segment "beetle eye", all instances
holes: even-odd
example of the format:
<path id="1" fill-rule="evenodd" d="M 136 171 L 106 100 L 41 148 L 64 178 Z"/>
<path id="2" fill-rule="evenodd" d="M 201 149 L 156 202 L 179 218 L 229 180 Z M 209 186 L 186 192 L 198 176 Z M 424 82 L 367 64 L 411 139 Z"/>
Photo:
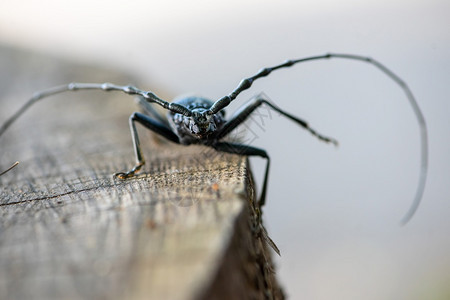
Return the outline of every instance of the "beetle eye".
<path id="1" fill-rule="evenodd" d="M 194 124 L 193 125 L 191 131 L 194 133 L 199 133 L 199 129 L 198 125 Z"/>

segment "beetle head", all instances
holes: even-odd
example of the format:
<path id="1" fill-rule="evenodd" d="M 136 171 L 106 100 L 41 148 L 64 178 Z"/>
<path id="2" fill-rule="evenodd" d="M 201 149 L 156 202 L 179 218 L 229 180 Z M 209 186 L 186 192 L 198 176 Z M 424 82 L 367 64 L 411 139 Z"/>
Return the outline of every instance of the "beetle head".
<path id="1" fill-rule="evenodd" d="M 216 131 L 217 128 L 216 119 L 211 113 L 208 109 L 202 108 L 197 108 L 192 110 L 192 115 L 188 117 L 185 117 L 185 121 L 184 124 L 187 128 L 192 136 L 201 139 L 207 136 Z"/>

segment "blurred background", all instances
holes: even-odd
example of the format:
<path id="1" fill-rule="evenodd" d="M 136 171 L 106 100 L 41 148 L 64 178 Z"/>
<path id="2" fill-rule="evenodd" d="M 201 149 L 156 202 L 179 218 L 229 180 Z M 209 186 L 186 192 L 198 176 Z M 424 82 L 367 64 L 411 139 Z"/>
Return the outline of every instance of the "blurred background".
<path id="1" fill-rule="evenodd" d="M 450 2 L 446 0 L 402 0 L 334 1 L 330 0 L 282 1 L 107 1 L 5 0 L 0 2 L 0 44 L 46 53 L 58 57 L 119 70 L 139 78 L 138 87 L 172 95 L 195 93 L 216 99 L 232 91 L 243 77 L 251 76 L 260 68 L 277 64 L 287 59 L 334 52 L 351 53 L 371 56 L 390 68 L 409 84 L 423 111 L 428 125 L 430 155 L 428 180 L 422 204 L 411 222 L 402 228 L 398 223 L 408 209 L 414 196 L 419 173 L 420 145 L 418 124 L 403 91 L 381 72 L 368 64 L 339 59 L 313 62 L 276 72 L 256 82 L 250 90 L 243 92 L 228 110 L 229 114 L 254 95 L 263 91 L 279 106 L 306 120 L 318 131 L 340 140 L 338 148 L 320 142 L 291 122 L 262 108 L 251 129 L 251 144 L 266 149 L 272 158 L 268 200 L 264 213 L 266 226 L 283 255 L 276 259 L 280 281 L 290 299 L 450 299 L 450 134 L 449 102 L 450 82 Z M 264 161 L 255 158 L 251 163 L 258 183 L 262 178 Z M 16 99 L 21 104 L 27 99 Z"/>

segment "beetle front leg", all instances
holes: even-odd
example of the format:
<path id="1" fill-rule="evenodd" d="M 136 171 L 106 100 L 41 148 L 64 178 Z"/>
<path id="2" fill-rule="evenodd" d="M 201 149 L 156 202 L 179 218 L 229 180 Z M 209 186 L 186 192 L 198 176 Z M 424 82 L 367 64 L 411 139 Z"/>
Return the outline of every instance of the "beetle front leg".
<path id="1" fill-rule="evenodd" d="M 320 140 L 329 143 L 331 143 L 337 146 L 339 142 L 333 138 L 325 136 L 317 132 L 315 129 L 311 128 L 307 122 L 281 109 L 274 104 L 270 102 L 268 98 L 265 94 L 261 93 L 247 103 L 239 110 L 235 113 L 227 123 L 225 123 L 221 130 L 216 134 L 215 139 L 219 140 L 224 137 L 228 134 L 247 119 L 258 107 L 264 104 L 268 105 L 272 109 L 276 111 L 285 117 L 293 121 L 308 131 Z"/>
<path id="2" fill-rule="evenodd" d="M 124 172 L 115 173 L 114 176 L 120 179 L 126 179 L 134 176 L 142 167 L 145 163 L 145 159 L 142 153 L 140 142 L 138 134 L 135 123 L 136 121 L 138 122 L 147 128 L 171 141 L 179 144 L 179 140 L 176 134 L 175 134 L 166 126 L 153 119 L 146 115 L 141 113 L 135 112 L 129 117 L 129 122 L 133 143 L 136 161 L 136 164 L 130 171 Z"/>

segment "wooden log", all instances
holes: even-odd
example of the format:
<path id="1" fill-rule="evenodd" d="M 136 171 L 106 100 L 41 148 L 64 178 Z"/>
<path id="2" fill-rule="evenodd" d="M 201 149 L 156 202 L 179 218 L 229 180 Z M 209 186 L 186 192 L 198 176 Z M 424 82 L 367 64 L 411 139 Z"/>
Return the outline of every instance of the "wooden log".
<path id="1" fill-rule="evenodd" d="M 241 156 L 219 153 L 201 146 L 178 146 L 157 138 L 146 130 L 139 130 L 147 163 L 138 177 L 126 180 L 113 179 L 112 173 L 126 170 L 134 165 L 134 157 L 128 126 L 128 116 L 137 108 L 129 96 L 102 92 L 75 92 L 46 99 L 31 109 L 0 138 L 0 168 L 4 169 L 15 160 L 20 160 L 21 164 L 0 178 L 1 217 L 0 222 L 0 299 L 282 299 L 283 294 L 276 281 L 264 230 L 257 220 L 255 209 L 255 193 L 247 159 Z M 0 47 L 2 70 L 0 123 L 7 119 L 34 91 L 67 82 L 78 81 L 129 83 L 133 79 L 108 70 L 72 64 L 40 55 Z"/>

